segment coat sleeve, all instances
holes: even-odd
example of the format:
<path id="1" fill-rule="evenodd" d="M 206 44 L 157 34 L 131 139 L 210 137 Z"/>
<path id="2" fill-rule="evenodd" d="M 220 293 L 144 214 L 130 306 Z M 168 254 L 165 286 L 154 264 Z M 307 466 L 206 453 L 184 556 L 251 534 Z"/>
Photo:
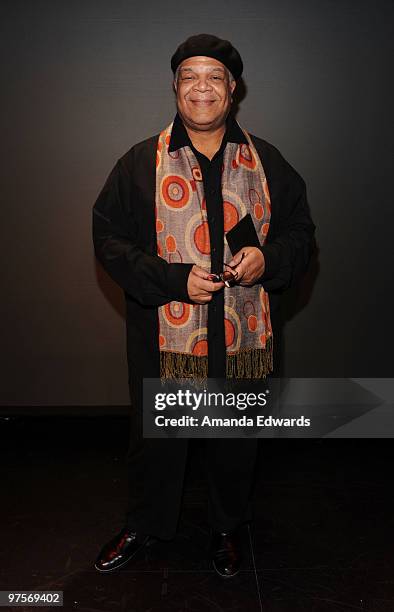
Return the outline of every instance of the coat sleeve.
<path id="1" fill-rule="evenodd" d="M 278 228 L 274 237 L 261 247 L 262 252 L 265 258 L 265 271 L 260 281 L 267 292 L 277 291 L 281 292 L 295 284 L 307 270 L 314 244 L 313 239 L 315 227 L 310 215 L 307 199 L 305 182 L 287 162 L 287 169 L 283 176 L 283 182 L 280 187 L 280 196 L 277 203 L 272 202 L 273 206 L 279 203 L 278 218 Z"/>
<path id="2" fill-rule="evenodd" d="M 147 253 L 137 245 L 137 228 L 133 214 L 132 205 L 133 192 L 130 176 L 119 159 L 107 179 L 93 207 L 93 221 L 92 226 L 95 255 L 111 278 L 129 295 L 144 306 L 160 306 L 174 300 L 179 301 L 190 302 L 187 290 L 187 280 L 193 264 L 169 263 L 158 255 L 152 255 Z"/>

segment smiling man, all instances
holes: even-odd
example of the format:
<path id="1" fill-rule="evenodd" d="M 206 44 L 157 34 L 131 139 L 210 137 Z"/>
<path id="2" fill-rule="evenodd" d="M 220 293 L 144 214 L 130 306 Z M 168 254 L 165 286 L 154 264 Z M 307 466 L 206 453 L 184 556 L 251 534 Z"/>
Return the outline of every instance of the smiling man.
<path id="1" fill-rule="evenodd" d="M 127 563 L 153 538 L 171 539 L 176 535 L 188 443 L 188 439 L 144 439 L 142 435 L 142 379 L 198 377 L 260 379 L 279 372 L 280 342 L 279 295 L 305 271 L 310 255 L 314 226 L 308 211 L 304 181 L 272 145 L 242 129 L 231 112 L 232 95 L 243 70 L 242 58 L 230 42 L 206 34 L 192 36 L 179 46 L 171 60 L 177 109 L 176 117 L 161 133 L 134 146 L 119 159 L 108 178 L 93 208 L 93 237 L 97 259 L 125 292 L 130 393 L 132 402 L 130 441 L 128 456 L 129 498 L 125 527 L 100 551 L 94 567 L 101 572 L 111 572 Z M 258 439 L 205 439 L 212 562 L 216 572 L 223 577 L 234 576 L 241 566 L 239 527 L 252 519 L 250 499 Z M 249 222 L 249 233 L 244 234 L 240 248 L 233 248 L 240 239 L 239 228 Z"/>

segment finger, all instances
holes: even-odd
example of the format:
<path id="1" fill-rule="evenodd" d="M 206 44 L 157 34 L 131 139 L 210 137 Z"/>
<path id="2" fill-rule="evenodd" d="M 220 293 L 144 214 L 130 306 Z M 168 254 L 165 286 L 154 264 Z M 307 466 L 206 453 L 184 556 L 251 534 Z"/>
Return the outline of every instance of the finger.
<path id="1" fill-rule="evenodd" d="M 244 276 L 247 272 L 247 267 L 243 262 L 237 266 L 233 271 L 235 273 L 236 277 L 236 282 L 239 283 L 240 281 Z"/>
<path id="2" fill-rule="evenodd" d="M 206 291 L 204 292 L 211 293 L 216 292 L 223 288 L 224 284 L 222 281 L 218 282 L 214 282 L 212 281 L 199 278 L 196 282 L 196 287 L 201 290 Z"/>
<path id="3" fill-rule="evenodd" d="M 200 278 L 208 280 L 210 277 L 210 272 L 207 271 L 200 267 L 196 265 L 194 265 L 191 271 L 192 273 Z"/>
<path id="4" fill-rule="evenodd" d="M 244 249 L 242 249 L 235 254 L 230 262 L 228 262 L 228 265 L 234 267 L 232 266 L 237 266 L 241 261 L 244 255 Z"/>
<path id="5" fill-rule="evenodd" d="M 213 287 L 212 292 L 216 292 L 220 290 L 225 286 L 223 281 L 219 281 L 221 282 L 216 282 L 212 283 L 213 285 Z"/>
<path id="6" fill-rule="evenodd" d="M 199 294 L 199 295 L 194 297 L 193 301 L 197 303 L 202 305 L 207 303 L 211 301 L 212 299 L 212 294 L 210 293 L 206 293 L 208 294 Z"/>

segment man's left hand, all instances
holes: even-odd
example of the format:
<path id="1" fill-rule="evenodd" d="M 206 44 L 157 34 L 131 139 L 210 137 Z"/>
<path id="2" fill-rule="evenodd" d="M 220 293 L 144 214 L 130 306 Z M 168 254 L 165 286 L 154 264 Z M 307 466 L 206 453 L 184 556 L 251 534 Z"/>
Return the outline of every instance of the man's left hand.
<path id="1" fill-rule="evenodd" d="M 236 266 L 235 270 L 238 275 L 235 283 L 244 286 L 251 286 L 259 280 L 263 274 L 265 269 L 265 261 L 263 253 L 257 247 L 247 246 L 238 251 L 229 263 L 232 267 Z"/>

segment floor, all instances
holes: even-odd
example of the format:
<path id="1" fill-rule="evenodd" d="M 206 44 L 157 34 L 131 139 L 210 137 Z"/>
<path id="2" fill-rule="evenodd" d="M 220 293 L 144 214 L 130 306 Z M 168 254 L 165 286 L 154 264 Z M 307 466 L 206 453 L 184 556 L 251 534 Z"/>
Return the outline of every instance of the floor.
<path id="1" fill-rule="evenodd" d="M 394 446 L 390 440 L 261 440 L 256 485 L 254 493 L 255 523 L 243 529 L 244 563 L 241 573 L 230 579 L 222 579 L 214 573 L 207 558 L 209 527 L 206 520 L 205 484 L 201 472 L 201 445 L 197 439 L 191 442 L 182 511 L 177 538 L 172 542 L 157 542 L 144 549 L 133 563 L 114 574 L 103 575 L 95 571 L 93 563 L 99 550 L 122 526 L 126 495 L 125 455 L 128 425 L 126 416 L 58 417 L 0 417 L 0 437 L 2 456 L 0 475 L 3 492 L 1 506 L 1 590 L 62 590 L 64 594 L 63 610 L 90 612 L 262 612 L 394 611 L 394 517 L 393 488 Z M 32 609 L 21 605 L 20 610 Z"/>

